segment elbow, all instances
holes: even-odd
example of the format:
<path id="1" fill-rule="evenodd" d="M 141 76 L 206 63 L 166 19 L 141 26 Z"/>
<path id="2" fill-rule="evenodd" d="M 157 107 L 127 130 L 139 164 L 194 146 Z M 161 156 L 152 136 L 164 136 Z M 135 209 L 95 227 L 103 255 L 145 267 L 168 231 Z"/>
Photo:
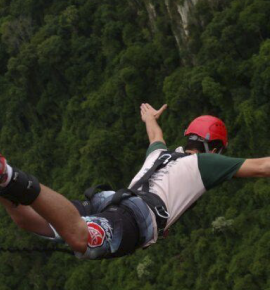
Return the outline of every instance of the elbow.
<path id="1" fill-rule="evenodd" d="M 270 177 L 270 159 L 268 156 L 267 158 L 249 159 L 246 160 L 238 171 L 235 175 L 237 177 Z"/>
<path id="2" fill-rule="evenodd" d="M 259 165 L 254 168 L 256 168 L 254 176 L 257 177 L 270 177 L 270 158 L 263 158 L 258 160 L 261 161 L 257 164 Z"/>
<path id="3" fill-rule="evenodd" d="M 152 144 L 156 142 L 161 142 L 165 144 L 166 144 L 165 140 L 162 138 L 151 138 L 153 139 L 149 139 L 151 145 Z"/>
<path id="4" fill-rule="evenodd" d="M 150 145 L 151 144 L 157 142 L 161 142 L 165 144 L 166 144 L 165 139 L 164 141 L 163 134 L 161 133 L 159 134 L 154 134 L 151 136 L 149 136 Z"/>
<path id="5" fill-rule="evenodd" d="M 269 161 L 267 162 L 268 161 L 262 163 L 264 164 L 261 165 L 260 172 L 260 176 L 263 177 L 270 177 L 270 163 Z"/>

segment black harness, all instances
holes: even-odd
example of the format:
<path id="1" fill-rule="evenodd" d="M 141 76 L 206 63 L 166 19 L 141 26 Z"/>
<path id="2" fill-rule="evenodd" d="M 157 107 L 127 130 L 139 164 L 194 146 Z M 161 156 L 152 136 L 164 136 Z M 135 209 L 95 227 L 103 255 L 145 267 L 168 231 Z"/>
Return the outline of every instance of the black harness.
<path id="1" fill-rule="evenodd" d="M 141 198 L 149 207 L 155 215 L 158 229 L 159 236 L 163 236 L 164 230 L 166 226 L 169 215 L 165 204 L 159 196 L 149 191 L 149 180 L 154 173 L 168 165 L 170 162 L 189 155 L 190 154 L 176 152 L 166 151 L 162 151 L 159 156 L 156 160 L 151 168 L 129 189 L 125 188 L 116 191 L 109 205 L 106 206 L 103 210 L 113 205 L 118 206 L 122 200 L 133 196 L 137 196 Z M 90 201 L 94 194 L 102 190 L 111 190 L 111 187 L 107 185 L 99 185 L 88 188 L 85 192 L 85 196 Z"/>

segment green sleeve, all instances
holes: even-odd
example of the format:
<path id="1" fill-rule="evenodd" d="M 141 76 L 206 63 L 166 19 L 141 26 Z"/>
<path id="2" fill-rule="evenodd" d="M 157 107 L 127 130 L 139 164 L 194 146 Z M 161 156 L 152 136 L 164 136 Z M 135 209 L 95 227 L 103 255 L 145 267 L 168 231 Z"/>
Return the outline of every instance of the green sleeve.
<path id="1" fill-rule="evenodd" d="M 202 153 L 198 155 L 198 164 L 203 183 L 206 189 L 208 190 L 220 184 L 225 181 L 230 180 L 239 169 L 243 163 L 244 163 L 245 159 L 228 157 L 217 154 L 211 153 Z"/>
<path id="2" fill-rule="evenodd" d="M 148 148 L 146 154 L 146 158 L 154 151 L 160 149 L 167 149 L 167 147 L 163 142 L 159 141 L 152 143 Z"/>

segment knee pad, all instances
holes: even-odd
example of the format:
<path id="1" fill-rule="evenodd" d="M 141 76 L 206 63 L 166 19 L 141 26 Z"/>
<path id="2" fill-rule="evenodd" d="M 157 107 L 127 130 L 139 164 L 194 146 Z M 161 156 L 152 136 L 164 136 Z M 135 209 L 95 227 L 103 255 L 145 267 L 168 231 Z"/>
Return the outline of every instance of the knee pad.
<path id="1" fill-rule="evenodd" d="M 12 178 L 10 182 L 6 187 L 2 188 L 0 188 L 0 196 L 5 198 L 16 204 L 29 205 L 33 203 L 38 196 L 40 192 L 40 185 L 38 179 L 33 176 L 25 173 L 15 168 L 13 168 L 13 173 Z"/>

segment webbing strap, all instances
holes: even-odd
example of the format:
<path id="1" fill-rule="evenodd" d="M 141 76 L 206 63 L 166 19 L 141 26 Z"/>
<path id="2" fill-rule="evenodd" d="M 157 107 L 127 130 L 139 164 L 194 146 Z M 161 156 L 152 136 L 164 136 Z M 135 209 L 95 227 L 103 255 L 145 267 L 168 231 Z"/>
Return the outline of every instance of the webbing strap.
<path id="1" fill-rule="evenodd" d="M 146 183 L 148 183 L 149 178 L 158 170 L 166 166 L 168 163 L 177 159 L 180 158 L 187 156 L 187 154 L 185 153 L 174 152 L 166 151 L 162 151 L 159 156 L 156 160 L 151 168 L 146 172 L 144 176 L 133 185 L 130 189 L 133 190 L 137 190 L 143 185 Z"/>
<path id="2" fill-rule="evenodd" d="M 158 228 L 159 232 L 159 235 L 163 235 L 164 228 L 166 227 L 167 219 L 170 217 L 167 211 L 166 206 L 162 200 L 159 196 L 149 191 L 149 178 L 156 172 L 167 165 L 171 161 L 187 156 L 189 154 L 181 153 L 177 152 L 163 151 L 156 160 L 151 168 L 144 174 L 142 178 L 137 181 L 131 188 L 127 189 L 121 189 L 116 192 L 113 197 L 111 204 L 117 205 L 125 198 L 132 196 L 138 196 L 142 198 L 147 204 L 155 214 Z M 138 189 L 142 186 L 142 190 Z"/>
<path id="3" fill-rule="evenodd" d="M 90 201 L 93 196 L 93 195 L 100 191 L 111 190 L 113 189 L 108 185 L 106 184 L 100 184 L 95 186 L 94 186 L 87 188 L 87 189 L 84 193 L 85 197 Z"/>
<path id="4" fill-rule="evenodd" d="M 116 192 L 112 200 L 112 204 L 116 205 L 120 203 L 122 199 L 126 197 L 130 197 L 130 195 L 135 195 L 139 196 L 142 195 L 138 191 L 138 189 L 142 186 L 143 186 L 143 190 L 144 192 L 148 192 L 149 186 L 149 179 L 155 172 L 168 164 L 169 162 L 185 156 L 187 155 L 183 153 L 182 153 L 166 151 L 162 151 L 156 160 L 153 165 L 131 188 L 127 189 L 121 189 L 117 191 Z"/>
<path id="5" fill-rule="evenodd" d="M 112 205 L 119 205 L 123 199 L 128 198 L 132 196 L 138 196 L 142 198 L 155 214 L 160 235 L 162 234 L 167 222 L 169 215 L 167 211 L 166 206 L 162 200 L 159 196 L 153 193 L 149 192 L 149 180 L 153 174 L 159 170 L 164 167 L 170 162 L 183 157 L 184 157 L 190 154 L 176 152 L 166 151 L 162 151 L 159 156 L 156 160 L 151 168 L 129 189 L 125 188 L 119 190 L 115 192 L 111 201 L 103 210 L 108 207 Z M 97 189 L 106 190 L 111 190 L 111 187 L 107 185 L 96 185 L 98 186 L 91 187 L 86 190 L 85 195 L 89 201 L 92 197 L 96 193 Z"/>
<path id="6" fill-rule="evenodd" d="M 124 188 L 122 189 L 121 189 L 115 192 L 115 193 L 112 199 L 111 204 L 118 205 L 119 205 L 121 201 L 123 198 L 127 198 L 133 195 L 136 195 L 133 191 L 129 189 Z"/>

